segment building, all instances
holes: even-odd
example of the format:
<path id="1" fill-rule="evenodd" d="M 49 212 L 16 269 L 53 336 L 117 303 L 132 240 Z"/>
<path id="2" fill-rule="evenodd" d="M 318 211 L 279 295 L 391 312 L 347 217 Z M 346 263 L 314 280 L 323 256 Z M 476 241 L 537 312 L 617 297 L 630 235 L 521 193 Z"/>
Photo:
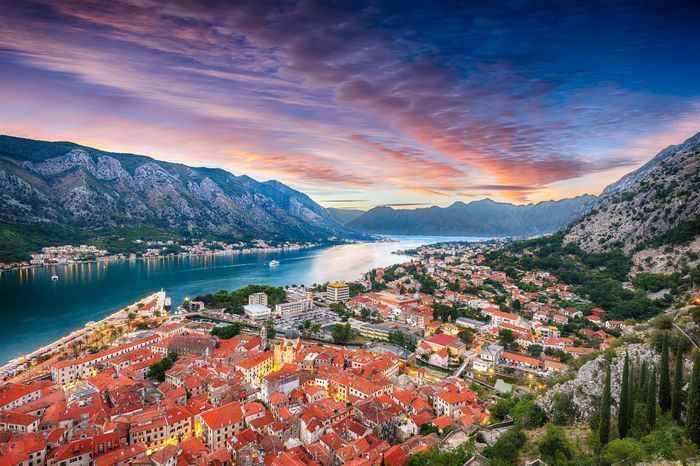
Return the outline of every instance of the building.
<path id="1" fill-rule="evenodd" d="M 67 384 L 93 374 L 95 366 L 110 359 L 144 347 L 150 346 L 158 342 L 160 337 L 156 335 L 151 335 L 120 346 L 115 347 L 77 359 L 58 361 L 51 366 L 52 381 L 57 384 Z"/>
<path id="2" fill-rule="evenodd" d="M 216 340 L 212 337 L 197 335 L 174 335 L 167 352 L 172 353 L 182 356 L 187 354 L 206 355 L 210 355 L 216 347 Z"/>
<path id="3" fill-rule="evenodd" d="M 499 363 L 502 357 L 504 348 L 499 345 L 489 343 L 484 346 L 478 358 L 473 361 L 472 366 L 474 370 L 481 371 L 487 371 Z"/>
<path id="4" fill-rule="evenodd" d="M 246 317 L 253 320 L 260 321 L 265 320 L 270 317 L 271 313 L 271 309 L 264 304 L 256 303 L 251 303 L 243 306 L 244 313 Z"/>
<path id="5" fill-rule="evenodd" d="M 422 347 L 431 353 L 444 349 L 449 353 L 451 357 L 455 357 L 461 355 L 466 348 L 466 344 L 459 338 L 455 336 L 440 333 L 424 339 L 419 342 L 418 347 L 418 352 L 420 353 Z"/>
<path id="6" fill-rule="evenodd" d="M 262 378 L 272 372 L 274 361 L 274 354 L 271 350 L 266 352 L 255 354 L 235 364 L 235 366 L 243 374 L 245 382 L 255 387 L 259 387 L 261 383 Z"/>
<path id="7" fill-rule="evenodd" d="M 253 293 L 249 295 L 248 300 L 248 304 L 251 305 L 260 305 L 267 306 L 268 304 L 268 297 L 266 293 L 262 292 L 256 292 L 258 293 Z"/>
<path id="8" fill-rule="evenodd" d="M 293 390 L 299 387 L 299 373 L 283 370 L 278 372 L 270 373 L 262 378 L 261 389 L 261 399 L 265 404 L 269 404 L 271 393 L 278 392 L 287 395 Z"/>
<path id="9" fill-rule="evenodd" d="M 213 452 L 225 447 L 227 439 L 243 430 L 245 426 L 242 408 L 242 404 L 238 402 L 232 402 L 205 412 L 199 415 L 201 432 L 203 440 L 210 452 Z"/>
<path id="10" fill-rule="evenodd" d="M 14 383 L 8 383 L 0 387 L 0 410 L 13 410 L 29 402 L 39 399 L 41 395 L 41 388 L 36 385 L 26 385 Z"/>
<path id="11" fill-rule="evenodd" d="M 304 299 L 277 304 L 275 307 L 275 315 L 283 318 L 299 316 L 313 310 L 313 300 L 306 298 L 308 299 Z"/>
<path id="12" fill-rule="evenodd" d="M 335 282 L 337 283 L 330 283 L 327 285 L 326 294 L 327 300 L 333 302 L 347 302 L 350 298 L 350 293 L 349 284 L 343 283 Z"/>

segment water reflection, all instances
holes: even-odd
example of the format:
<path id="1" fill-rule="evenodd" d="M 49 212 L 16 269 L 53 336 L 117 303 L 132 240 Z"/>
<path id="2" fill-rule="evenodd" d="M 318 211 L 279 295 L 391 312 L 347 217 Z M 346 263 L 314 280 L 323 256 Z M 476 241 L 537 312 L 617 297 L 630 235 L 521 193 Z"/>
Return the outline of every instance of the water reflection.
<path id="1" fill-rule="evenodd" d="M 182 257 L 103 262 L 94 264 L 72 264 L 0 273 L 0 316 L 7 325 L 0 325 L 0 362 L 4 362 L 20 354 L 25 353 L 54 340 L 92 320 L 97 320 L 151 292 L 164 288 L 173 298 L 173 302 L 178 303 L 186 296 L 191 297 L 224 289 L 230 290 L 252 283 L 277 285 L 322 283 L 327 281 L 355 279 L 369 269 L 409 260 L 407 256 L 396 255 L 391 252 L 445 239 L 438 237 L 399 237 L 400 242 L 360 244 L 264 254 L 228 255 L 204 257 Z M 280 262 L 279 267 L 272 268 L 267 264 L 273 259 Z M 54 274 L 60 278 L 56 282 L 50 279 Z"/>

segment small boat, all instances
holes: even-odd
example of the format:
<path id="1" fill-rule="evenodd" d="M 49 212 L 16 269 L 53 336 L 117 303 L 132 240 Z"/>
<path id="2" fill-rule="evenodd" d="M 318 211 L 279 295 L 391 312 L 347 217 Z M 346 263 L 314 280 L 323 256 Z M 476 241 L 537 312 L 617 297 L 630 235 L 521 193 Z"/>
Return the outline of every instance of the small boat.
<path id="1" fill-rule="evenodd" d="M 55 281 L 58 280 L 59 277 L 56 275 L 52 275 L 51 278 L 51 280 Z"/>
<path id="2" fill-rule="evenodd" d="M 275 260 L 273 260 L 269 262 L 269 266 L 271 267 L 275 267 L 279 266 L 279 261 Z"/>

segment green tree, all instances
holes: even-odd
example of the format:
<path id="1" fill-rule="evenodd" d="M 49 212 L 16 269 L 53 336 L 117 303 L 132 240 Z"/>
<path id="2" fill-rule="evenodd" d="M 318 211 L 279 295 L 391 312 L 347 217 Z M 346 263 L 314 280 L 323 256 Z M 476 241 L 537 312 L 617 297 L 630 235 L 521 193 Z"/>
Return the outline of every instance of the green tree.
<path id="1" fill-rule="evenodd" d="M 658 400 L 659 406 L 664 414 L 670 410 L 672 402 L 671 397 L 671 391 L 670 374 L 669 361 L 668 338 L 667 333 L 664 336 L 661 352 L 661 356 L 659 368 L 659 383 Z"/>
<path id="2" fill-rule="evenodd" d="M 265 321 L 265 325 L 267 330 L 267 337 L 270 339 L 275 338 L 276 334 L 276 332 L 273 319 L 270 318 Z"/>
<path id="3" fill-rule="evenodd" d="M 696 353 L 692 372 L 689 384 L 688 399 L 686 409 L 686 416 L 685 433 L 688 438 L 700 446 L 700 353 Z"/>
<path id="4" fill-rule="evenodd" d="M 215 327 L 211 330 L 210 334 L 218 337 L 221 339 L 229 339 L 239 334 L 241 329 L 241 324 L 237 322 L 229 325 Z"/>
<path id="5" fill-rule="evenodd" d="M 340 344 L 345 343 L 351 339 L 352 334 L 352 330 L 350 324 L 336 324 L 332 331 L 332 337 L 335 343 Z"/>
<path id="6" fill-rule="evenodd" d="M 646 393 L 647 393 L 646 406 L 646 422 L 648 431 L 652 431 L 654 429 L 656 422 L 656 371 L 654 367 L 649 377 L 648 382 Z"/>
<path id="7" fill-rule="evenodd" d="M 617 439 L 604 446 L 601 452 L 601 458 L 606 465 L 636 465 L 644 458 L 645 452 L 644 448 L 637 440 L 631 439 Z"/>
<path id="8" fill-rule="evenodd" d="M 648 370 L 646 361 L 643 361 L 640 370 L 638 386 L 639 388 L 637 396 L 638 401 L 642 402 L 642 403 L 646 402 L 646 394 L 647 382 Z"/>
<path id="9" fill-rule="evenodd" d="M 611 369 L 609 361 L 606 367 L 606 372 L 603 393 L 601 403 L 601 407 L 599 431 L 599 438 L 601 445 L 607 444 L 610 438 L 611 396 Z"/>
<path id="10" fill-rule="evenodd" d="M 177 356 L 172 354 L 166 356 L 161 360 L 151 364 L 149 367 L 147 375 L 148 378 L 159 383 L 165 381 L 165 374 L 174 364 L 177 359 Z"/>
<path id="11" fill-rule="evenodd" d="M 484 450 L 484 455 L 490 458 L 492 464 L 498 462 L 505 464 L 515 464 L 518 457 L 518 450 L 524 446 L 528 438 L 521 432 L 519 428 L 515 427 L 507 431 L 501 435 L 494 445 Z M 437 466 L 442 463 L 432 463 Z"/>
<path id="12" fill-rule="evenodd" d="M 553 464 L 558 464 L 570 459 L 572 456 L 571 448 L 566 438 L 565 432 L 562 427 L 551 424 L 547 425 L 546 433 L 538 446 L 538 450 L 546 462 Z"/>
<path id="13" fill-rule="evenodd" d="M 541 345 L 533 344 L 529 346 L 528 345 L 527 352 L 534 357 L 538 357 L 542 354 L 543 350 L 543 348 Z"/>
<path id="14" fill-rule="evenodd" d="M 473 442 L 465 442 L 452 451 L 441 452 L 439 448 L 434 446 L 424 452 L 418 453 L 411 457 L 407 466 L 461 466 L 472 456 L 474 448 Z"/>
<path id="15" fill-rule="evenodd" d="M 622 379 L 620 389 L 620 399 L 618 407 L 618 427 L 619 437 L 622 438 L 626 437 L 630 427 L 629 384 L 629 357 L 626 353 L 623 368 Z"/>
<path id="16" fill-rule="evenodd" d="M 499 342 L 504 348 L 509 349 L 513 347 L 515 343 L 515 336 L 513 331 L 509 329 L 499 329 Z"/>
<path id="17" fill-rule="evenodd" d="M 571 392 L 565 392 L 561 391 L 554 394 L 552 398 L 553 400 L 552 406 L 551 419 L 554 424 L 564 426 L 572 423 L 576 420 L 577 414 L 577 409 L 575 404 L 573 401 L 573 396 Z"/>
<path id="18" fill-rule="evenodd" d="M 672 418 L 678 422 L 681 418 L 682 402 L 683 395 L 682 391 L 683 385 L 683 352 L 679 346 L 676 351 L 675 365 L 674 374 L 673 393 L 671 411 Z"/>

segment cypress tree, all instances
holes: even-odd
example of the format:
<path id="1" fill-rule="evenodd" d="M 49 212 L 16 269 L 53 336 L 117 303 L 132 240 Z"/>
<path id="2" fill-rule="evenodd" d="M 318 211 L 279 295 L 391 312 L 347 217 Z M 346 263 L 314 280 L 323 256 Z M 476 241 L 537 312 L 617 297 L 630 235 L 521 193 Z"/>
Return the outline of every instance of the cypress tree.
<path id="1" fill-rule="evenodd" d="M 629 356 L 626 354 L 623 367 L 622 378 L 620 389 L 620 401 L 618 407 L 618 430 L 620 438 L 625 438 L 629 430 L 630 423 L 629 412 L 630 408 L 629 403 Z"/>
<path id="2" fill-rule="evenodd" d="M 688 400 L 686 408 L 686 423 L 685 430 L 686 436 L 700 446 L 700 352 L 695 356 L 688 394 Z"/>
<path id="3" fill-rule="evenodd" d="M 647 427 L 650 432 L 655 427 L 656 415 L 656 372 L 655 367 L 652 371 L 648 380 L 647 390 L 646 409 L 646 417 Z"/>
<path id="4" fill-rule="evenodd" d="M 637 382 L 637 373 L 633 361 L 630 365 L 629 385 L 628 396 L 629 403 L 628 418 L 629 426 L 631 426 L 634 418 L 635 407 L 636 401 L 636 394 L 638 389 Z"/>
<path id="5" fill-rule="evenodd" d="M 672 401 L 671 396 L 670 370 L 669 365 L 668 337 L 667 332 L 664 335 L 662 346 L 659 370 L 659 383 L 658 402 L 662 413 L 667 413 L 671 408 Z"/>
<path id="6" fill-rule="evenodd" d="M 674 376 L 673 393 L 671 412 L 672 418 L 677 421 L 680 421 L 681 417 L 683 377 L 683 354 L 679 343 L 676 353 L 675 368 Z"/>
<path id="7" fill-rule="evenodd" d="M 639 387 L 638 394 L 638 400 L 643 403 L 646 402 L 647 375 L 647 365 L 646 361 L 643 361 L 641 366 L 639 378 L 639 382 L 638 387 Z"/>
<path id="8" fill-rule="evenodd" d="M 610 438 L 610 428 L 611 392 L 611 372 L 610 363 L 608 362 L 606 369 L 606 374 L 601 403 L 601 409 L 599 431 L 599 437 L 601 445 L 607 444 Z"/>

